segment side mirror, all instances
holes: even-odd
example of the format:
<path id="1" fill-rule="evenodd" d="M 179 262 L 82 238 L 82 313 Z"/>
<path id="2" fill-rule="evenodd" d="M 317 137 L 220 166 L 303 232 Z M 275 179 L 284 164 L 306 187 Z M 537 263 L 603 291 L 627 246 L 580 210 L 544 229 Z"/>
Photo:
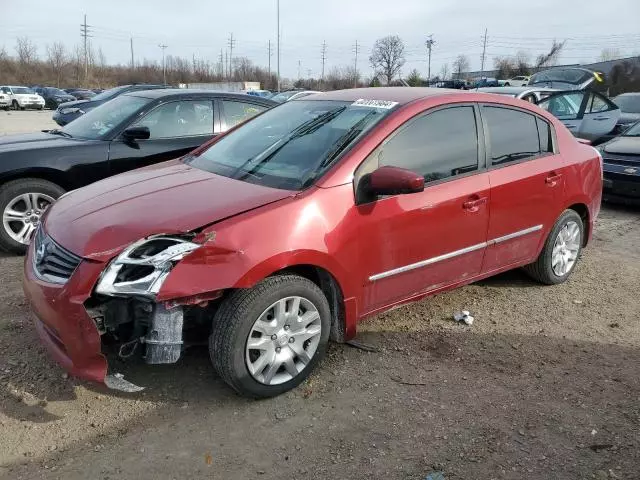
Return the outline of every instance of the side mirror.
<path id="1" fill-rule="evenodd" d="M 424 177 L 416 173 L 406 169 L 390 166 L 383 166 L 362 178 L 359 188 L 361 191 L 359 196 L 362 203 L 373 200 L 378 196 L 385 195 L 398 195 L 416 193 L 424 191 Z"/>
<path id="2" fill-rule="evenodd" d="M 148 127 L 144 126 L 139 126 L 135 127 L 130 127 L 124 130 L 123 135 L 124 139 L 129 141 L 138 140 L 145 140 L 150 138 L 150 131 Z"/>

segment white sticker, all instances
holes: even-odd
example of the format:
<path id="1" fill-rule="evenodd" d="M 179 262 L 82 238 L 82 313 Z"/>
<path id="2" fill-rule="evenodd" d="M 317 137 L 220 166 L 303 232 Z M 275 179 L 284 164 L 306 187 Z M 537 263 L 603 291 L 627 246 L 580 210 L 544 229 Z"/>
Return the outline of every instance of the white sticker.
<path id="1" fill-rule="evenodd" d="M 375 100 L 359 99 L 354 102 L 351 106 L 358 106 L 365 107 L 387 109 L 391 109 L 399 103 L 397 102 L 381 100 Z"/>

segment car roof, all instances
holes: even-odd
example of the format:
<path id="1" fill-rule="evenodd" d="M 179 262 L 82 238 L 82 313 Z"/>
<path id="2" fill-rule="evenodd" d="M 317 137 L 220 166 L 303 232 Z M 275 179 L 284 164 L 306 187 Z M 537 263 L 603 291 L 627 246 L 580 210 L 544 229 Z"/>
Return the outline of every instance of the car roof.
<path id="1" fill-rule="evenodd" d="M 174 89 L 166 88 L 164 89 L 142 90 L 133 91 L 122 94 L 125 96 L 134 96 L 152 99 L 163 98 L 198 96 L 208 96 L 241 100 L 248 100 L 252 102 L 258 101 L 263 103 L 276 105 L 276 103 L 268 99 L 254 95 L 250 95 L 243 93 L 234 93 L 221 91 L 202 89 Z"/>
<path id="2" fill-rule="evenodd" d="M 303 97 L 303 99 L 293 101 L 321 100 L 348 101 L 354 101 L 362 99 L 368 100 L 391 101 L 403 105 L 423 98 L 440 96 L 452 94 L 460 94 L 462 91 L 455 89 L 450 89 L 423 87 L 372 87 L 370 88 L 362 88 L 324 92 Z"/>
<path id="3" fill-rule="evenodd" d="M 625 93 L 624 93 L 617 95 L 617 97 L 624 96 L 640 96 L 640 92 L 627 92 Z"/>

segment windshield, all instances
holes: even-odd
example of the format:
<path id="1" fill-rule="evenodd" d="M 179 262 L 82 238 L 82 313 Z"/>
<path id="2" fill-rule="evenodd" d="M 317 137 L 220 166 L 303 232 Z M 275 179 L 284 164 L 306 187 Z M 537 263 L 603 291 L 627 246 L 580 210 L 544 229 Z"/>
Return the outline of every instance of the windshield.
<path id="1" fill-rule="evenodd" d="M 35 93 L 32 89 L 25 87 L 13 87 L 11 88 L 14 94 L 33 94 Z"/>
<path id="2" fill-rule="evenodd" d="M 188 160 L 192 166 L 223 176 L 270 187 L 291 190 L 299 190 L 305 188 L 326 171 L 339 156 L 365 132 L 388 114 L 389 109 L 348 102 L 328 101 L 303 101 L 287 103 L 267 111 L 221 139 L 199 155 Z"/>
<path id="3" fill-rule="evenodd" d="M 640 95 L 622 95 L 616 97 L 612 99 L 622 112 L 631 113 L 640 113 Z"/>
<path id="4" fill-rule="evenodd" d="M 131 115 L 153 100 L 147 98 L 124 95 L 103 104 L 79 117 L 61 129 L 65 133 L 78 138 L 95 140 L 102 139 L 108 135 L 121 123 Z"/>
<path id="5" fill-rule="evenodd" d="M 626 131 L 624 132 L 622 136 L 631 136 L 636 137 L 640 136 L 640 122 L 638 122 L 631 127 Z"/>
<path id="6" fill-rule="evenodd" d="M 95 101 L 107 100 L 117 95 L 127 87 L 125 86 L 119 86 L 121 87 L 117 87 L 106 90 L 99 94 L 96 95 L 91 99 Z"/>
<path id="7" fill-rule="evenodd" d="M 297 91 L 289 91 L 287 92 L 282 92 L 271 97 L 271 99 L 277 102 L 281 102 L 281 103 L 286 101 L 294 95 L 301 92 Z"/>
<path id="8" fill-rule="evenodd" d="M 591 72 L 579 69 L 553 69 L 537 73 L 532 76 L 529 83 L 531 85 L 538 83 L 555 82 L 561 82 L 576 85 L 580 84 L 588 80 L 592 76 Z"/>

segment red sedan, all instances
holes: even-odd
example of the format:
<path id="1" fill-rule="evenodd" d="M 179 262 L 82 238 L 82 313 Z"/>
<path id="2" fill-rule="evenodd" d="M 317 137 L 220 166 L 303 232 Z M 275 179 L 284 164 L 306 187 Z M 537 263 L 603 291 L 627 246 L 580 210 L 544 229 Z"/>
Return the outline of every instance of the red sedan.
<path id="1" fill-rule="evenodd" d="M 520 266 L 543 284 L 559 284 L 569 277 L 591 235 L 601 201 L 602 167 L 598 151 L 580 142 L 553 116 L 527 102 L 500 96 L 454 90 L 410 88 L 374 88 L 321 93 L 281 105 L 245 123 L 181 159 L 122 174 L 67 194 L 50 208 L 31 245 L 25 263 L 24 290 L 34 310 L 36 330 L 54 357 L 73 375 L 125 390 L 139 389 L 108 368 L 105 351 L 124 358 L 141 356 L 150 364 L 177 362 L 187 345 L 208 340 L 212 362 L 219 375 L 239 393 L 256 397 L 274 396 L 301 383 L 324 356 L 329 338 L 340 342 L 355 336 L 357 323 L 368 316 Z"/>

